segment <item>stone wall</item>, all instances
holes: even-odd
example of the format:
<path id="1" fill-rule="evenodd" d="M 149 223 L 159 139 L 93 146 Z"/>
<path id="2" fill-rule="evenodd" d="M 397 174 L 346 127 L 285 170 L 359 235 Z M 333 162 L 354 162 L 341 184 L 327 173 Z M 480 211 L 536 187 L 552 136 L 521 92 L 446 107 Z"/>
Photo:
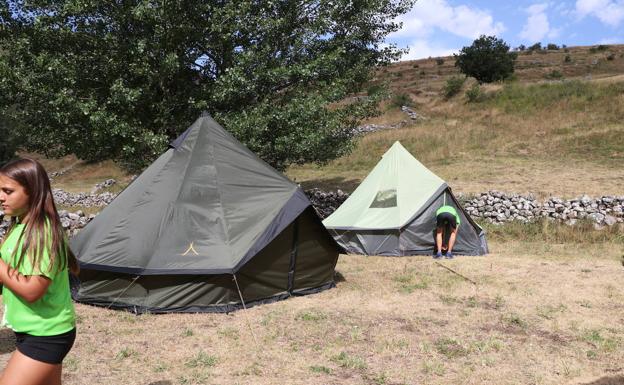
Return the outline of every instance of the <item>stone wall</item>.
<path id="1" fill-rule="evenodd" d="M 572 225 L 580 219 L 586 218 L 601 226 L 610 226 L 624 222 L 624 196 L 605 196 L 594 198 L 584 195 L 577 198 L 565 200 L 557 197 L 551 197 L 543 201 L 537 200 L 534 196 L 505 193 L 498 191 L 488 191 L 475 196 L 465 196 L 459 193 L 457 197 L 466 211 L 470 215 L 478 222 L 483 221 L 499 224 L 511 221 L 529 222 L 542 218 L 548 218 Z M 304 191 L 322 220 L 331 215 L 350 195 L 340 190 L 335 191 L 325 191 L 316 188 Z M 57 205 L 80 207 L 103 207 L 112 201 L 116 195 L 109 192 L 105 192 L 101 194 L 74 194 L 65 192 L 59 189 L 54 189 L 53 194 Z M 97 215 L 85 213 L 79 209 L 75 211 L 60 210 L 59 214 L 63 228 L 67 230 L 70 236 L 74 235 L 92 219 Z M 10 223 L 6 220 L 0 222 L 0 237 L 3 236 Z M 0 216 L 4 215 L 0 210 Z"/>
<path id="2" fill-rule="evenodd" d="M 527 222 L 542 218 L 548 218 L 564 222 L 571 225 L 580 219 L 589 219 L 597 224 L 610 226 L 615 224 L 624 222 L 624 196 L 605 196 L 594 198 L 585 195 L 572 199 L 565 200 L 557 197 L 550 197 L 542 201 L 537 200 L 534 196 L 530 195 L 509 194 L 497 191 L 489 191 L 474 197 L 464 197 L 459 194 L 458 198 L 467 213 L 477 220 L 481 218 L 490 223 L 502 223 L 510 221 L 518 221 Z"/>
<path id="3" fill-rule="evenodd" d="M 565 200 L 557 197 L 551 197 L 542 201 L 537 200 L 534 196 L 499 192 L 501 191 L 488 191 L 475 196 L 465 196 L 459 193 L 457 197 L 468 214 L 478 221 L 481 219 L 491 223 L 502 223 L 512 221 L 530 222 L 544 217 L 564 222 L 571 225 L 580 219 L 587 218 L 599 225 L 611 225 L 624 222 L 624 196 L 605 196 L 594 198 L 584 195 L 577 198 Z M 319 189 L 314 189 L 305 191 L 322 219 L 331 215 L 350 195 L 339 190 L 326 192 Z"/>

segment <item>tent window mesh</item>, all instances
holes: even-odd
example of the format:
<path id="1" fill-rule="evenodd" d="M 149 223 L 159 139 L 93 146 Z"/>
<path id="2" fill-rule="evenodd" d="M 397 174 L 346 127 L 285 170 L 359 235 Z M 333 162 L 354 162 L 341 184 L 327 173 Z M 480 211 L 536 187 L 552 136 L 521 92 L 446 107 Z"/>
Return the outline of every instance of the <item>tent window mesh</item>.
<path id="1" fill-rule="evenodd" d="M 397 207 L 397 194 L 396 189 L 390 189 L 388 190 L 380 190 L 376 195 L 374 200 L 370 206 L 370 208 L 380 208 Z"/>

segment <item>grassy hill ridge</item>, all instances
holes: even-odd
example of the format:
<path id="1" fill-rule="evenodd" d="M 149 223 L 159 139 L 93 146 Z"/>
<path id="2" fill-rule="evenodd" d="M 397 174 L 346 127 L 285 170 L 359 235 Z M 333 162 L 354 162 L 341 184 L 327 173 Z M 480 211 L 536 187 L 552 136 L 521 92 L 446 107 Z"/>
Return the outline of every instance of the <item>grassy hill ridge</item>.
<path id="1" fill-rule="evenodd" d="M 444 97 L 444 86 L 451 77 L 459 75 L 451 57 L 402 62 L 380 70 L 376 82 L 388 84 L 392 96 L 382 106 L 383 114 L 367 123 L 391 125 L 409 118 L 398 108 L 406 102 L 427 120 L 415 121 L 400 129 L 375 132 L 359 138 L 352 154 L 321 167 L 313 165 L 295 166 L 288 169 L 288 175 L 304 185 L 352 190 L 371 169 L 395 140 L 399 140 L 417 158 L 459 191 L 474 193 L 492 189 L 548 195 L 574 196 L 584 193 L 591 195 L 615 194 L 624 190 L 624 178 L 619 166 L 624 158 L 624 45 L 614 45 L 598 50 L 594 47 L 572 47 L 565 50 L 520 53 L 513 81 L 480 86 L 479 100 L 471 103 L 466 95 L 476 82 L 467 78 L 458 94 L 448 99 Z M 552 71 L 558 71 L 562 76 L 552 81 Z"/>

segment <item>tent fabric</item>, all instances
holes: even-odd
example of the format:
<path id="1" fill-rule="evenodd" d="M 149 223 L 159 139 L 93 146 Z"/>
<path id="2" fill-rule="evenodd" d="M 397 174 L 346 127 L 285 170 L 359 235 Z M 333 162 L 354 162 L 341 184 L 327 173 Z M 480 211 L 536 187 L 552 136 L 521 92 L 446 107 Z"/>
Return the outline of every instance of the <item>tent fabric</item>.
<path id="1" fill-rule="evenodd" d="M 417 160 L 397 141 L 383 156 L 381 160 L 347 200 L 330 216 L 323 221 L 327 228 L 344 229 L 374 230 L 379 229 L 398 229 L 406 225 L 436 191 L 446 186 L 445 182 L 429 170 Z"/>
<path id="2" fill-rule="evenodd" d="M 447 184 L 418 161 L 397 141 L 383 156 L 381 160 L 347 200 L 331 215 L 322 222 L 346 253 L 389 256 L 424 255 L 433 253 L 435 244 L 436 219 L 435 214 L 437 209 L 446 204 L 455 208 L 461 218 L 461 222 L 453 252 L 458 255 L 483 255 L 488 253 L 485 233 L 462 208 Z M 394 191 L 391 195 L 386 191 Z"/>
<path id="3" fill-rule="evenodd" d="M 71 241 L 71 247 L 78 257 L 82 268 L 81 285 L 74 298 L 80 301 L 108 306 L 159 312 L 201 309 L 212 311 L 235 308 L 243 304 L 237 290 L 242 292 L 243 300 L 257 303 L 333 285 L 333 274 L 338 254 L 337 246 L 316 215 L 308 199 L 300 188 L 260 159 L 210 118 L 204 115 L 187 130 L 153 163 Z M 234 276 L 239 287 L 232 287 Z M 262 266 L 254 270 L 250 266 Z"/>

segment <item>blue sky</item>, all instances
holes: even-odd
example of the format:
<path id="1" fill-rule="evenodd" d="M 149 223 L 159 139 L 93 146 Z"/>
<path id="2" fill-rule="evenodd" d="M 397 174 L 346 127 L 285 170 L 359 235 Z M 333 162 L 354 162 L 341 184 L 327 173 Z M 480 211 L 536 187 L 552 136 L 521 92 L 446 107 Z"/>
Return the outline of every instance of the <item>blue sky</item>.
<path id="1" fill-rule="evenodd" d="M 547 43 L 564 44 L 568 46 L 624 43 L 624 0 L 572 0 L 543 2 L 522 0 L 514 1 L 470 0 L 417 0 L 412 10 L 398 19 L 403 22 L 403 28 L 386 39 L 387 43 L 395 43 L 400 47 L 410 47 L 410 52 L 401 59 L 406 60 L 449 55 L 468 45 L 481 34 L 494 35 L 506 41 L 512 48 L 524 43 L 525 47 L 540 41 L 544 47 Z"/>

